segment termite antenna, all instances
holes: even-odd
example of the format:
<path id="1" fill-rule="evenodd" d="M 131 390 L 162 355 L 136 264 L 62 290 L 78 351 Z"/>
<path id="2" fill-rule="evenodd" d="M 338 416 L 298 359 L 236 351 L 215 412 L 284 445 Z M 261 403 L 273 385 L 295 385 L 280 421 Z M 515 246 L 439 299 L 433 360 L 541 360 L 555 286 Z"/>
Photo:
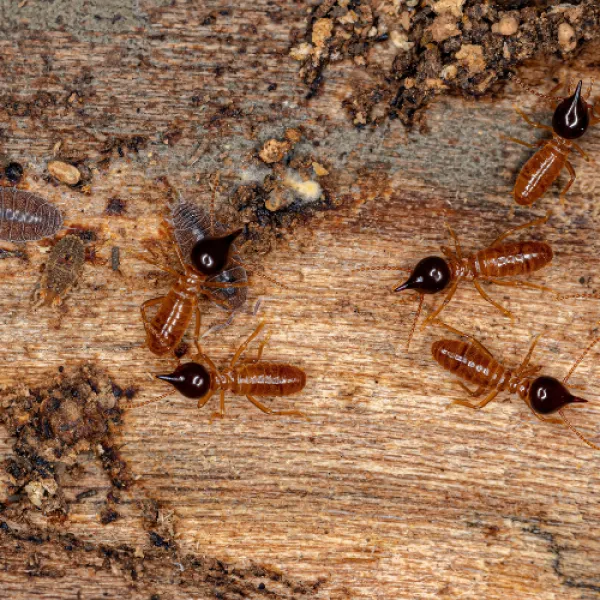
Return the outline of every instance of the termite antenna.
<path id="1" fill-rule="evenodd" d="M 169 396 L 173 395 L 173 391 L 156 398 L 136 403 L 132 403 L 124 407 L 127 412 L 130 410 L 136 409 L 153 403 L 161 401 Z"/>
<path id="2" fill-rule="evenodd" d="M 214 232 L 215 212 L 215 205 L 217 188 L 218 188 L 220 180 L 220 174 L 218 171 L 215 176 L 215 181 L 211 184 L 209 181 L 209 185 L 212 190 L 212 194 L 210 208 L 210 235 L 212 236 Z"/>
<path id="3" fill-rule="evenodd" d="M 600 293 L 596 292 L 589 292 L 591 293 L 559 294 L 558 297 L 559 300 L 572 299 L 600 299 Z"/>
<path id="4" fill-rule="evenodd" d="M 563 409 L 560 409 L 558 412 L 564 423 L 566 427 L 572 431 L 582 442 L 591 448 L 596 450 L 600 450 L 600 446 L 596 445 L 584 436 L 569 420 L 564 413 Z"/>
<path id="5" fill-rule="evenodd" d="M 359 272 L 376 271 L 396 271 L 411 272 L 412 270 L 408 268 L 396 266 L 383 266 L 379 267 L 363 267 L 351 270 L 351 272 L 355 273 Z"/>
<path id="6" fill-rule="evenodd" d="M 416 314 L 409 334 L 406 348 L 407 352 L 408 352 L 412 338 L 416 328 L 417 324 L 419 318 L 421 313 L 424 300 L 424 294 L 419 294 L 419 302 Z"/>
<path id="7" fill-rule="evenodd" d="M 512 73 L 509 74 L 509 79 L 514 80 L 518 84 L 524 89 L 530 93 L 542 99 L 549 100 L 563 100 L 563 97 L 543 94 L 537 91 L 530 87 L 526 84 L 518 77 Z"/>

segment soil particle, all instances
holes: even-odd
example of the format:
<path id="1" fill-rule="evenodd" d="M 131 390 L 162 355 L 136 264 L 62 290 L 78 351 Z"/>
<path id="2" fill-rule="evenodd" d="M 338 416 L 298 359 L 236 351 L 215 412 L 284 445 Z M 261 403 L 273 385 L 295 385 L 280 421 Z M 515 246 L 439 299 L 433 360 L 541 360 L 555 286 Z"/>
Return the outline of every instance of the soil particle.
<path id="1" fill-rule="evenodd" d="M 325 81 L 326 67 L 331 62 L 350 60 L 359 68 L 368 71 L 371 83 L 354 91 L 342 102 L 354 124 L 360 126 L 397 118 L 407 125 L 421 122 L 423 108 L 438 94 L 480 96 L 497 90 L 497 83 L 506 81 L 510 73 L 526 59 L 554 55 L 567 56 L 600 34 L 600 4 L 595 0 L 583 0 L 576 5 L 534 1 L 444 0 L 421 2 L 399 2 L 395 0 L 324 0 L 312 11 L 306 32 L 293 40 L 290 56 L 301 63 L 300 75 L 308 87 L 307 98 L 316 94 Z M 385 53 L 370 51 L 383 44 L 396 54 L 390 66 L 380 64 L 378 57 Z"/>

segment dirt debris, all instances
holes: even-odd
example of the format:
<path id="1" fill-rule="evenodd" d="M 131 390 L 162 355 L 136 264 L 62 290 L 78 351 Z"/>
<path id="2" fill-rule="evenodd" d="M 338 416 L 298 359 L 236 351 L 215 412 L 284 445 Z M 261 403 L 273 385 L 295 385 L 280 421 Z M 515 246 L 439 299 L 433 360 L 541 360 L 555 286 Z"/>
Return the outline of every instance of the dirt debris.
<path id="1" fill-rule="evenodd" d="M 50 175 L 59 181 L 70 186 L 75 186 L 81 181 L 81 173 L 75 166 L 62 161 L 54 160 L 48 163 L 47 168 Z"/>
<path id="2" fill-rule="evenodd" d="M 114 444 L 113 433 L 120 424 L 122 411 L 112 392 L 112 383 L 106 375 L 92 366 L 82 366 L 73 375 L 61 374 L 47 388 L 8 392 L 2 395 L 0 419 L 14 437 L 13 454 L 5 463 L 4 467 L 11 482 L 8 499 L 0 503 L 0 514 L 37 508 L 45 515 L 68 515 L 69 503 L 63 492 L 64 483 L 74 478 L 93 452 L 100 461 L 115 490 L 126 490 L 132 483 L 132 477 Z"/>
<path id="3" fill-rule="evenodd" d="M 585 0 L 563 5 L 557 1 L 509 0 L 423 0 L 419 2 L 392 0 L 325 0 L 313 9 L 306 33 L 295 37 L 289 56 L 301 62 L 300 75 L 309 88 L 307 98 L 313 96 L 324 83 L 327 64 L 349 59 L 359 68 L 365 68 L 373 83 L 356 90 L 342 102 L 354 124 L 360 126 L 397 118 L 408 126 L 422 122 L 422 109 L 438 94 L 454 94 L 481 96 L 496 89 L 497 83 L 506 81 L 510 73 L 524 61 L 535 56 L 570 55 L 587 42 L 600 36 L 600 4 L 594 0 Z"/>

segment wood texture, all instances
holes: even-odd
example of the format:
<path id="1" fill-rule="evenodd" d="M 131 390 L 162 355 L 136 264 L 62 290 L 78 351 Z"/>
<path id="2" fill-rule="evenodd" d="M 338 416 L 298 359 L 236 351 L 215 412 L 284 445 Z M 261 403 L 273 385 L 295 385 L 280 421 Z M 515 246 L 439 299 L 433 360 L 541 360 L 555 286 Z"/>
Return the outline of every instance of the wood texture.
<path id="1" fill-rule="evenodd" d="M 117 435 L 136 482 L 120 504 L 121 519 L 104 526 L 98 516 L 110 484 L 98 463 L 91 456 L 79 480 L 64 489 L 69 498 L 91 488 L 99 494 L 73 503 L 68 518 L 59 525 L 30 507 L 25 521 L 0 530 L 0 581 L 5 598 L 332 598 L 452 598 L 587 599 L 600 597 L 599 458 L 563 428 L 537 422 L 522 402 L 503 398 L 480 412 L 447 406 L 463 392 L 430 358 L 431 342 L 446 335 L 432 329 L 416 333 L 409 355 L 404 348 L 416 306 L 389 292 L 396 274 L 352 273 L 357 266 L 410 265 L 447 243 L 445 223 L 452 224 L 467 251 L 482 248 L 508 227 L 554 210 L 549 226 L 528 235 L 549 239 L 556 254 L 552 265 L 531 279 L 569 293 L 594 289 L 599 262 L 597 188 L 598 166 L 576 159 L 577 180 L 564 207 L 558 203 L 558 187 L 531 209 L 516 208 L 510 193 L 518 170 L 531 152 L 500 139 L 500 133 L 534 141 L 536 134 L 512 111 L 515 103 L 547 122 L 550 114 L 537 99 L 512 86 L 495 100 L 439 100 L 428 112 L 429 132 L 408 134 L 396 121 L 371 130 L 351 128 L 340 103 L 365 75 L 345 63 L 329 68 L 323 92 L 306 104 L 296 64 L 287 57 L 290 29 L 305 27 L 306 3 L 255 1 L 233 7 L 225 2 L 140 2 L 58 3 L 52 8 L 3 2 L 0 75 L 1 141 L 6 157 L 26 163 L 26 187 L 61 205 L 67 222 L 97 229 L 101 258 L 109 259 L 111 246 L 121 247 L 120 273 L 101 263 L 86 264 L 81 285 L 70 294 L 63 310 L 32 310 L 29 299 L 47 257 L 48 245 L 27 244 L 28 263 L 16 258 L 0 261 L 1 386 L 46 386 L 63 365 L 68 372 L 90 362 L 124 387 L 137 387 L 136 401 L 160 396 L 165 388 L 150 376 L 165 369 L 165 363 L 145 350 L 139 304 L 168 290 L 170 279 L 129 255 L 158 234 L 160 215 L 168 204 L 164 177 L 187 198 L 209 205 L 208 175 L 221 169 L 226 193 L 219 198 L 223 208 L 250 160 L 266 140 L 296 126 L 305 134 L 297 148 L 329 169 L 328 189 L 340 204 L 273 241 L 273 252 L 251 259 L 292 290 L 282 290 L 257 278 L 245 308 L 228 328 L 205 338 L 205 348 L 217 362 L 225 362 L 262 318 L 274 332 L 264 359 L 295 363 L 309 374 L 302 395 L 277 401 L 276 407 L 300 409 L 311 419 L 268 418 L 242 399 L 229 396 L 225 421 L 209 423 L 209 412 L 178 396 L 127 414 Z M 466 285 L 447 308 L 445 320 L 481 339 L 509 367 L 520 361 L 534 333 L 545 333 L 533 359 L 560 378 L 591 337 L 600 309 L 595 301 L 556 302 L 536 292 L 497 288 L 488 291 L 519 317 L 512 325 Z M 597 75 L 600 46 L 592 46 L 570 63 L 546 60 L 523 69 L 523 79 L 552 88 L 551 76 Z M 600 403 L 595 352 L 572 380 L 592 402 L 572 417 L 592 437 L 600 426 Z M 43 179 L 58 141 L 60 158 L 92 167 L 89 195 Z M 141 504 L 151 498 L 162 505 L 161 519 L 172 523 L 177 549 L 156 547 L 144 526 Z M 590 156 L 599 157 L 600 133 L 596 129 L 581 142 Z M 223 313 L 205 303 L 204 327 L 223 320 Z M 12 439 L 0 428 L 0 456 L 11 456 Z M 103 213 L 117 198 L 126 208 L 120 217 Z M 143 566 L 135 578 L 128 566 L 133 551 Z M 65 533 L 79 541 L 76 550 L 65 551 Z M 11 483 L 1 472 L 0 501 Z M 137 153 L 130 148 L 136 135 L 143 141 Z M 50 537 L 31 538 L 34 526 Z"/>

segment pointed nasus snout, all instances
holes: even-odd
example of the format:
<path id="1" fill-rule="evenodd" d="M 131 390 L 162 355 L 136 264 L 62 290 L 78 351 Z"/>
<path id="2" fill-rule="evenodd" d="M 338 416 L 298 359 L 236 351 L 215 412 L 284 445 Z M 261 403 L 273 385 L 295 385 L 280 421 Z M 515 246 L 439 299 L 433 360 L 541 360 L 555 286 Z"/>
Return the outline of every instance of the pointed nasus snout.
<path id="1" fill-rule="evenodd" d="M 209 392 L 211 385 L 211 381 L 210 374 L 204 366 L 198 363 L 190 362 L 178 366 L 173 373 L 156 375 L 156 377 L 173 385 L 183 396 L 193 399 L 198 399 L 203 397 Z"/>
<path id="2" fill-rule="evenodd" d="M 202 274 L 208 276 L 216 275 L 225 269 L 229 261 L 232 246 L 235 240 L 243 231 L 241 228 L 228 234 L 218 237 L 208 236 L 198 241 L 191 250 L 191 261 L 194 267 Z"/>

